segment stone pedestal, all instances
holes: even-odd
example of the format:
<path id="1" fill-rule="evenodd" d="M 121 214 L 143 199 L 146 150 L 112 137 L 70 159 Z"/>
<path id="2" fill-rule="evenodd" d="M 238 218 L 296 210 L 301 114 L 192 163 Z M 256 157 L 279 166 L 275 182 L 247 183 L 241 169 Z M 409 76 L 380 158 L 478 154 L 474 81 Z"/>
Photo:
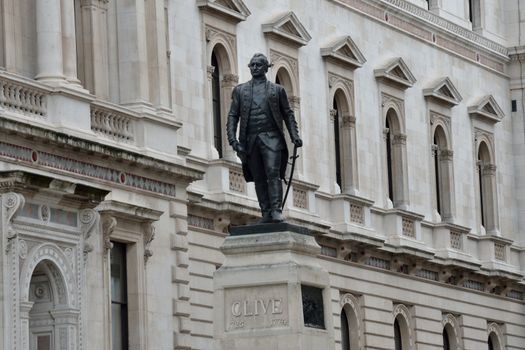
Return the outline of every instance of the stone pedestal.
<path id="1" fill-rule="evenodd" d="M 216 349 L 227 350 L 287 350 L 334 349 L 334 343 L 328 272 L 319 265 L 316 255 L 320 253 L 320 247 L 306 229 L 284 223 L 280 224 L 256 225 L 233 229 L 221 248 L 226 258 L 224 265 L 214 273 L 215 311 L 215 333 Z"/>

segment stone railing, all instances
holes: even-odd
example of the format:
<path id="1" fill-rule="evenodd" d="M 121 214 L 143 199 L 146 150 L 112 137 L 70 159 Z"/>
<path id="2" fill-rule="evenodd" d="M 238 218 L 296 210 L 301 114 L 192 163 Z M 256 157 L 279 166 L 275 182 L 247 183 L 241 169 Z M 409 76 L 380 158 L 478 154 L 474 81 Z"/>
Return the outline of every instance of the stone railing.
<path id="1" fill-rule="evenodd" d="M 12 80 L 4 76 L 0 76 L 0 106 L 8 110 L 34 117 L 45 117 L 47 113 L 46 104 L 46 99 L 47 91 L 31 84 L 20 81 Z"/>
<path id="2" fill-rule="evenodd" d="M 133 115 L 117 109 L 113 109 L 107 106 L 95 103 L 91 104 L 91 130 L 97 134 L 114 141 L 128 143 L 134 143 L 135 139 L 135 125 L 136 117 Z"/>

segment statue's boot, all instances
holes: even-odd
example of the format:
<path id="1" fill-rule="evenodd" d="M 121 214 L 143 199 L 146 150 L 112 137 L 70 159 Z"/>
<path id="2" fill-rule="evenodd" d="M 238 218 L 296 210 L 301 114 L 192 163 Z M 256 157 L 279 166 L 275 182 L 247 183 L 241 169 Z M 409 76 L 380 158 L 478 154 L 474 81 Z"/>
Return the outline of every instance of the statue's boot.
<path id="1" fill-rule="evenodd" d="M 255 188 L 258 200 L 262 215 L 262 218 L 255 223 L 259 224 L 268 223 L 272 222 L 270 201 L 268 193 L 268 184 L 265 180 L 264 182 L 255 182 Z"/>
<path id="2" fill-rule="evenodd" d="M 283 192 L 282 183 L 281 179 L 277 178 L 278 179 L 272 179 L 268 180 L 268 192 L 270 203 L 271 210 L 270 214 L 272 222 L 283 222 L 284 220 L 282 213 L 282 202 Z"/>

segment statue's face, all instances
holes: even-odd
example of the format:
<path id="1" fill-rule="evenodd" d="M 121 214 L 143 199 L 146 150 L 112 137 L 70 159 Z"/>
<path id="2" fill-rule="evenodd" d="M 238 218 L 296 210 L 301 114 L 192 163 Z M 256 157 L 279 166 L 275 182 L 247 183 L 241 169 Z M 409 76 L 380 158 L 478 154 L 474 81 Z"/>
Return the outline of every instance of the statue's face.
<path id="1" fill-rule="evenodd" d="M 252 77 L 256 78 L 264 76 L 268 70 L 268 66 L 266 61 L 262 58 L 258 57 L 254 57 L 250 62 L 248 66 L 250 70 Z"/>

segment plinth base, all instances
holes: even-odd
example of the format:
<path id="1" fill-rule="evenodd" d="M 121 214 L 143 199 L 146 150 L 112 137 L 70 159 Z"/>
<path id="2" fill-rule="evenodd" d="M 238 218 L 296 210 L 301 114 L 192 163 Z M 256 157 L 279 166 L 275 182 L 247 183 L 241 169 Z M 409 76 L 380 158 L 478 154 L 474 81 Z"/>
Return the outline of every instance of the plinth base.
<path id="1" fill-rule="evenodd" d="M 221 249 L 226 257 L 225 264 L 214 273 L 215 307 L 215 332 L 216 348 L 223 350 L 295 350 L 334 349 L 334 344 L 328 273 L 319 264 L 316 257 L 320 252 L 320 247 L 304 227 L 282 224 L 256 225 L 259 231 L 263 225 L 268 230 L 276 232 L 259 233 L 234 231 L 225 241 Z M 250 225 L 241 229 L 249 231 Z"/>

